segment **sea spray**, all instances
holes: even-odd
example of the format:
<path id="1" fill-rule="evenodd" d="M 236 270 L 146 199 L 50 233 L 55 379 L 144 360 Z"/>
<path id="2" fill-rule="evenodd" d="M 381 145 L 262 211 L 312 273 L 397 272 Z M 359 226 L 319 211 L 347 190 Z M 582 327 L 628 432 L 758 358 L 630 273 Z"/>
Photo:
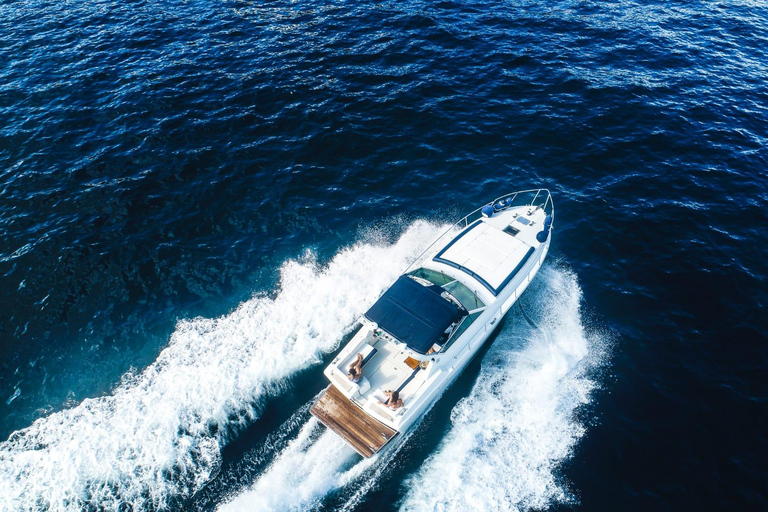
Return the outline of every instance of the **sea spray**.
<path id="1" fill-rule="evenodd" d="M 390 283 L 446 227 L 418 221 L 409 226 L 394 244 L 384 244 L 368 239 L 341 251 L 324 267 L 319 267 L 310 254 L 300 261 L 289 260 L 281 267 L 279 289 L 273 296 L 258 295 L 222 318 L 180 321 L 168 345 L 153 364 L 137 375 L 127 375 L 111 395 L 83 401 L 78 405 L 35 421 L 31 426 L 12 434 L 0 447 L 0 510 L 48 510 L 115 509 L 128 506 L 134 509 L 164 509 L 201 488 L 219 469 L 221 447 L 243 426 L 257 419 L 260 404 L 293 374 L 320 361 L 322 355 L 336 349 L 343 334 Z"/>
<path id="2" fill-rule="evenodd" d="M 574 499 L 556 469 L 570 456 L 576 443 L 584 434 L 585 428 L 578 418 L 577 410 L 589 402 L 591 393 L 596 385 L 591 376 L 605 356 L 608 336 L 589 332 L 582 323 L 581 293 L 576 276 L 571 271 L 547 265 L 523 298 L 527 312 L 533 319 L 533 326 L 524 317 L 512 315 L 483 360 L 481 371 L 469 396 L 458 403 L 451 414 L 452 427 L 435 452 L 413 476 L 405 481 L 406 494 L 401 505 L 402 511 L 460 511 L 468 508 L 487 511 L 515 511 L 546 508 L 553 503 L 565 503 Z"/>

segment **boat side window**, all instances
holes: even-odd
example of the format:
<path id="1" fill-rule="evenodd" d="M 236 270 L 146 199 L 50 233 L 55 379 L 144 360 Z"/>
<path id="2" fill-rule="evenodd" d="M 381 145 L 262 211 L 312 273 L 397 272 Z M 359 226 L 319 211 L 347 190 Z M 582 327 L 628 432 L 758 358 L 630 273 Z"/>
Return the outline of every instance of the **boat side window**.
<path id="1" fill-rule="evenodd" d="M 452 344 L 455 340 L 459 338 L 466 330 L 482 313 L 483 309 L 472 312 L 464 318 L 460 324 L 454 331 L 451 336 L 443 347 L 441 352 L 445 352 Z"/>
<path id="2" fill-rule="evenodd" d="M 441 286 L 454 281 L 454 278 L 444 275 L 443 273 L 424 268 L 420 268 L 409 273 L 409 275 L 423 279 L 424 279 L 436 285 Z"/>
<path id="3" fill-rule="evenodd" d="M 445 285 L 442 287 L 454 297 L 469 311 L 484 307 L 485 305 L 470 289 L 457 280 L 453 282 Z"/>

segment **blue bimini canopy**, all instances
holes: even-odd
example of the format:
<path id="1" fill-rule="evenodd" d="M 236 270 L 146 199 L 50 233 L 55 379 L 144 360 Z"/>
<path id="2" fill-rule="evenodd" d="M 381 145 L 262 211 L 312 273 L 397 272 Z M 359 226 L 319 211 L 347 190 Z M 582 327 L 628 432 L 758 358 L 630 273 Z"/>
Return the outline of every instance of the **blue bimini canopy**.
<path id="1" fill-rule="evenodd" d="M 461 317 L 461 312 L 456 305 L 440 296 L 441 289 L 437 287 L 426 287 L 406 276 L 401 276 L 364 315 L 369 320 L 375 322 L 379 327 L 397 339 L 406 343 L 412 350 L 424 355 L 434 343 L 438 341 L 445 330 Z"/>

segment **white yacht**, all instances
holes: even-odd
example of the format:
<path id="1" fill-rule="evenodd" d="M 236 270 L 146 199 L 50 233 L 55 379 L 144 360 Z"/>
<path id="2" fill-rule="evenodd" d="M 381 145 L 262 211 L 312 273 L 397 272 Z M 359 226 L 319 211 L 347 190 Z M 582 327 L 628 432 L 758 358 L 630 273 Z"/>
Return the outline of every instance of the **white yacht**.
<path id="1" fill-rule="evenodd" d="M 369 457 L 382 450 L 396 436 L 413 426 L 464 368 L 500 323 L 501 319 L 525 290 L 541 266 L 548 251 L 554 213 L 552 198 L 547 189 L 516 192 L 503 196 L 473 212 L 457 223 L 412 264 L 361 318 L 361 327 L 323 372 L 331 383 L 310 410 L 323 424 L 341 437 L 362 456 Z M 362 368 L 362 376 L 350 375 L 350 367 Z M 391 391 L 398 391 L 399 401 L 391 400 Z"/>

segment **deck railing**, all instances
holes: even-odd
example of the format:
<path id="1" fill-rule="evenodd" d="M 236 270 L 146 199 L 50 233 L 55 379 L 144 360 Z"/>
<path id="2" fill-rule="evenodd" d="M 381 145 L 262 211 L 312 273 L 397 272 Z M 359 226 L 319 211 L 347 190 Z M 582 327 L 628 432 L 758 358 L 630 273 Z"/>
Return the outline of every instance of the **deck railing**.
<path id="1" fill-rule="evenodd" d="M 449 238 L 453 238 L 461 230 L 482 217 L 482 209 L 486 206 L 492 206 L 498 210 L 507 209 L 511 207 L 530 206 L 543 209 L 545 213 L 552 216 L 552 225 L 554 225 L 554 206 L 549 189 L 531 189 L 514 192 L 501 196 L 475 210 L 457 222 L 449 228 L 439 237 L 417 258 L 411 263 L 404 273 L 407 273 L 424 261 L 425 256 L 430 254 L 433 248 L 445 238 L 449 233 L 456 232 Z"/>

